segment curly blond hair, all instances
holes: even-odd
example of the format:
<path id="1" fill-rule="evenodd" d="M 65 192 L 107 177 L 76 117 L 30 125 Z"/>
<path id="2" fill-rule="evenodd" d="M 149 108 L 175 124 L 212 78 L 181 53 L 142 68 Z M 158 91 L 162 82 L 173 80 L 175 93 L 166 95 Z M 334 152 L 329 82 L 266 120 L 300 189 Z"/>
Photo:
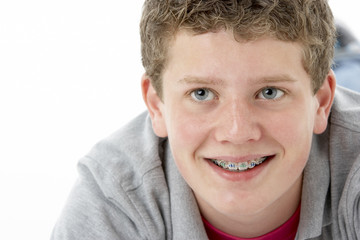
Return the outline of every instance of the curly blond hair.
<path id="1" fill-rule="evenodd" d="M 184 29 L 199 34 L 218 31 L 223 29 L 232 31 L 236 39 L 250 41 L 265 36 L 274 37 L 280 40 L 300 43 L 303 48 L 303 67 L 312 79 L 313 92 L 316 93 L 322 84 L 332 65 L 336 35 L 334 20 L 327 0 L 145 0 L 140 26 L 142 62 L 146 72 L 159 96 L 162 97 L 162 73 L 166 65 L 168 47 L 178 31 Z"/>

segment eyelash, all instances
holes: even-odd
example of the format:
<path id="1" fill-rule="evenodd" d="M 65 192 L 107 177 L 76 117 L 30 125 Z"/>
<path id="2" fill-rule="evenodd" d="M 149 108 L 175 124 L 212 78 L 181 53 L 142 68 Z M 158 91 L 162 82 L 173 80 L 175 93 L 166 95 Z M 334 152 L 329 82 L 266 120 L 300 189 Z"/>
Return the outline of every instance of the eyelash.
<path id="1" fill-rule="evenodd" d="M 199 87 L 201 88 L 196 88 L 191 90 L 186 94 L 190 99 L 191 100 L 196 103 L 198 104 L 211 103 L 215 100 L 219 99 L 218 98 L 218 96 L 217 92 L 212 89 L 208 88 L 203 88 Z M 215 96 L 214 97 L 214 98 L 210 100 L 202 100 L 204 101 L 193 99 L 195 98 L 191 95 L 194 93 L 199 90 L 203 90 L 208 91 Z"/>
<path id="2" fill-rule="evenodd" d="M 204 88 L 201 87 L 190 90 L 185 94 L 194 102 L 198 104 L 210 103 L 214 101 L 212 100 L 215 100 L 219 99 L 218 94 L 217 92 L 212 89 L 204 87 Z M 287 95 L 287 91 L 281 88 L 273 86 L 267 86 L 262 88 L 257 92 L 255 94 L 255 98 L 258 99 L 265 101 L 277 101 L 281 100 L 284 96 L 285 95 Z M 214 99 L 208 100 L 202 100 L 204 101 L 199 100 L 195 100 L 192 95 L 195 91 L 199 91 L 197 90 L 205 90 L 210 91 L 213 95 L 214 93 Z M 282 92 L 282 96 L 278 97 L 279 98 L 272 99 L 260 98 L 259 95 L 266 89 L 275 89 Z"/>
<path id="3" fill-rule="evenodd" d="M 281 88 L 273 86 L 267 86 L 261 89 L 255 94 L 256 98 L 266 101 L 277 101 L 281 100 L 284 96 L 285 95 L 287 94 L 287 91 Z M 274 89 L 278 91 L 281 91 L 282 93 L 282 95 L 280 97 L 273 99 L 260 98 L 259 96 L 262 92 L 263 91 L 267 89 Z"/>

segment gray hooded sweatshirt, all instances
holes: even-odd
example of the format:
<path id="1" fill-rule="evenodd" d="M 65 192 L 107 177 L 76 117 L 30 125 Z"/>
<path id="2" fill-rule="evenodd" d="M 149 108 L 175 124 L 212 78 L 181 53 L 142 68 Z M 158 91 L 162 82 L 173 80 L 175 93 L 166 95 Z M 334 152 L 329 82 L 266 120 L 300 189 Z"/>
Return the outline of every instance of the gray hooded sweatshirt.
<path id="1" fill-rule="evenodd" d="M 115 133 L 97 144 L 78 164 L 79 176 L 52 234 L 51 239 L 55 240 L 66 239 L 127 240 L 146 239 L 201 240 L 207 237 L 196 201 L 191 190 L 185 182 L 176 167 L 166 138 L 158 138 L 153 132 L 148 114 L 144 113 Z M 296 239 L 333 239 L 337 240 L 360 239 L 360 95 L 342 88 L 337 88 L 334 102 L 327 129 L 322 135 L 314 135 L 310 156 L 304 172 L 300 221 Z"/>

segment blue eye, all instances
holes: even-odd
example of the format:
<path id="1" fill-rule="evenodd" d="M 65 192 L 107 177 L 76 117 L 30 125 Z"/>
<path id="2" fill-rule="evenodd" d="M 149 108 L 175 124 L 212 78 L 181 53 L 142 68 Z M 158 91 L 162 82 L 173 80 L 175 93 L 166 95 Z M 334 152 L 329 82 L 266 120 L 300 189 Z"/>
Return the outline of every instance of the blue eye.
<path id="1" fill-rule="evenodd" d="M 209 101 L 214 99 L 215 95 L 213 92 L 208 89 L 202 88 L 198 89 L 197 89 L 191 92 L 191 97 L 196 101 Z"/>
<path id="2" fill-rule="evenodd" d="M 262 89 L 260 93 L 258 95 L 259 98 L 264 99 L 272 100 L 277 99 L 283 96 L 284 94 L 284 92 L 283 91 L 276 88 L 271 87 L 267 87 L 267 88 Z"/>

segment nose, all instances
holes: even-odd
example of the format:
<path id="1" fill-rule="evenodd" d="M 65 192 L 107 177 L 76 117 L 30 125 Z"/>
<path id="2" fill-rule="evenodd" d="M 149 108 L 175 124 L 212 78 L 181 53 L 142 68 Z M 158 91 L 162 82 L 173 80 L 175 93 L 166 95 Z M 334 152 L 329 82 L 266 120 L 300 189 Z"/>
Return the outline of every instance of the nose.
<path id="1" fill-rule="evenodd" d="M 260 139 L 262 133 L 260 124 L 256 113 L 256 109 L 253 108 L 250 103 L 245 103 L 241 104 L 237 101 L 233 101 L 229 104 L 226 104 L 218 115 L 216 123 L 215 132 L 215 139 L 219 142 L 223 143 L 242 144 L 247 142 L 251 142 L 256 141 Z"/>

